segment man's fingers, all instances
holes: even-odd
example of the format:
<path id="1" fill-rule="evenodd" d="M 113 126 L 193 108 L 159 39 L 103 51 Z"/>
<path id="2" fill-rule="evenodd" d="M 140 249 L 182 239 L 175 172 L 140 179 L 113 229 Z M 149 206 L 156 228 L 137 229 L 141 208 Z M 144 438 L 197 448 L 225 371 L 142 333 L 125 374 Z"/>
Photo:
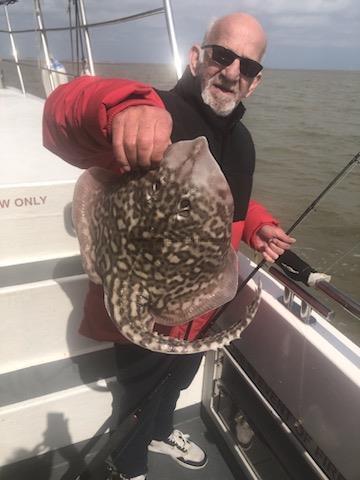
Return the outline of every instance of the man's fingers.
<path id="1" fill-rule="evenodd" d="M 266 245 L 266 246 L 263 253 L 267 255 L 269 259 L 268 261 L 274 262 L 280 255 L 280 254 L 268 245 Z M 282 252 L 283 254 L 283 251 Z"/>
<path id="2" fill-rule="evenodd" d="M 152 156 L 152 145 L 148 143 L 138 143 L 137 146 L 137 166 L 143 169 L 148 169 L 150 168 L 152 164 L 151 160 Z"/>
<path id="3" fill-rule="evenodd" d="M 261 252 L 263 257 L 267 262 L 274 263 L 276 259 L 275 259 L 270 255 L 268 254 L 266 250 L 265 250 Z"/>
<path id="4" fill-rule="evenodd" d="M 126 171 L 130 171 L 130 166 L 125 153 L 124 146 L 123 136 L 124 136 L 124 124 L 119 124 L 116 129 L 115 136 L 113 132 L 113 138 L 112 142 L 113 148 L 113 152 L 116 162 Z"/>
<path id="5" fill-rule="evenodd" d="M 138 128 L 136 142 L 136 150 L 137 166 L 144 169 L 148 169 L 151 167 L 151 163 L 153 154 L 154 145 L 156 141 L 155 131 L 156 121 L 156 114 L 159 109 L 155 109 L 150 107 L 139 113 L 143 113 L 138 119 Z"/>
<path id="6" fill-rule="evenodd" d="M 125 156 L 127 161 L 131 168 L 132 169 L 136 169 L 138 165 L 137 148 L 137 132 L 132 131 L 128 133 L 126 129 L 125 128 L 124 135 L 124 139 L 123 143 Z"/>
<path id="7" fill-rule="evenodd" d="M 170 114 L 165 110 L 161 108 L 148 106 L 139 106 L 135 107 L 130 107 L 114 117 L 112 128 L 112 135 L 114 154 L 117 161 L 122 167 L 134 169 L 141 168 L 145 169 L 158 167 L 170 142 L 170 137 L 172 129 L 172 120 Z"/>
<path id="8" fill-rule="evenodd" d="M 157 168 L 164 156 L 165 151 L 171 143 L 170 137 L 172 130 L 172 119 L 170 115 L 167 111 L 163 111 L 161 116 L 158 119 L 154 127 L 154 143 L 151 158 L 151 165 L 153 168 Z"/>
<path id="9" fill-rule="evenodd" d="M 286 234 L 282 229 L 278 229 L 277 234 L 276 232 L 276 237 L 278 241 L 278 242 L 282 242 L 283 245 L 291 245 L 296 242 L 296 239 Z M 283 246 L 282 248 L 284 248 Z"/>
<path id="10" fill-rule="evenodd" d="M 127 113 L 126 124 L 124 130 L 124 136 L 123 140 L 125 155 L 132 169 L 134 170 L 138 168 L 148 168 L 150 163 L 150 158 L 152 149 L 153 135 L 153 123 L 147 114 L 146 115 L 147 110 L 143 111 L 143 109 L 138 107 L 133 108 L 129 108 Z"/>
<path id="11" fill-rule="evenodd" d="M 289 248 L 289 247 L 286 243 L 285 245 L 284 243 L 285 247 L 281 247 L 281 245 L 279 245 L 280 241 L 276 239 L 273 239 L 269 241 L 268 246 L 269 249 L 279 256 L 283 254 L 285 250 L 285 248 Z"/>
<path id="12" fill-rule="evenodd" d="M 296 241 L 295 239 L 286 234 L 282 228 L 272 225 L 264 225 L 259 229 L 255 238 L 254 244 L 254 248 L 262 253 L 265 260 L 272 263 L 277 260 L 278 257 L 284 253 L 284 251 L 290 249 L 292 244 Z"/>
<path id="13" fill-rule="evenodd" d="M 159 139 L 159 141 L 155 143 L 152 153 L 151 160 L 151 167 L 154 168 L 158 168 L 160 163 L 164 156 L 166 150 L 171 143 L 170 138 L 167 136 L 163 136 L 163 137 Z"/>

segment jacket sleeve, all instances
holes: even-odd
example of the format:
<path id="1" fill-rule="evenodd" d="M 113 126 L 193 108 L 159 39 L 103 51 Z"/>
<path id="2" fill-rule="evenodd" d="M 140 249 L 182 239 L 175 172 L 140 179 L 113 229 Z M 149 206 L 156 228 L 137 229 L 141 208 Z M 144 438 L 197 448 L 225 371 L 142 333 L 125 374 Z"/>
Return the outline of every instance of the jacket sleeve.
<path id="1" fill-rule="evenodd" d="M 254 200 L 250 200 L 245 222 L 242 240 L 246 242 L 249 246 L 254 247 L 253 243 L 253 239 L 254 235 L 258 229 L 264 225 L 268 224 L 275 225 L 279 225 L 279 221 L 275 218 L 266 210 L 264 206 Z"/>
<path id="2" fill-rule="evenodd" d="M 82 168 L 87 168 L 93 166 L 100 166 L 106 168 L 112 168 L 115 162 L 112 154 L 111 139 L 111 122 L 115 115 L 130 106 L 145 105 L 160 107 L 164 108 L 163 102 L 151 86 L 130 80 L 83 76 L 57 88 L 46 101 L 43 116 L 43 143 L 45 147 L 69 163 Z"/>

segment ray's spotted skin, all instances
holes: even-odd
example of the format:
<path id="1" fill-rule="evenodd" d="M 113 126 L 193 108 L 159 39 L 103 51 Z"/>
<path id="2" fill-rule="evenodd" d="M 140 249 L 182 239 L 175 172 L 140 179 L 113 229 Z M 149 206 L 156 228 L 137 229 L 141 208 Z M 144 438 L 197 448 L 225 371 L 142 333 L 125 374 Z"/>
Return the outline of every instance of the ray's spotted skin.
<path id="1" fill-rule="evenodd" d="M 145 172 L 132 172 L 119 176 L 101 168 L 91 168 L 79 178 L 74 192 L 73 218 L 79 241 L 84 268 L 91 280 L 103 285 L 105 302 L 108 313 L 122 334 L 130 341 L 150 350 L 168 353 L 183 354 L 194 353 L 218 348 L 239 337 L 255 315 L 260 301 L 260 288 L 244 320 L 218 334 L 193 341 L 182 340 L 158 334 L 153 328 L 155 323 L 166 325 L 182 324 L 231 300 L 236 293 L 238 276 L 236 255 L 231 246 L 231 227 L 233 216 L 233 199 L 227 183 L 218 165 L 210 153 L 206 139 L 200 136 L 196 140 L 179 142 L 170 146 L 165 155 L 159 169 Z"/>

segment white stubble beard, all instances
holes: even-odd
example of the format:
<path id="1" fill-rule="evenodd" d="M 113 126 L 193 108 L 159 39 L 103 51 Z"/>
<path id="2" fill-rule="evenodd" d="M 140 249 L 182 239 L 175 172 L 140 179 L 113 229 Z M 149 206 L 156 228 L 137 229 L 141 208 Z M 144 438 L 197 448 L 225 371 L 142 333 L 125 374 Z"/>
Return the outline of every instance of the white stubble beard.
<path id="1" fill-rule="evenodd" d="M 228 116 L 237 106 L 240 102 L 240 100 L 237 102 L 235 98 L 225 99 L 217 98 L 211 93 L 210 89 L 213 83 L 215 83 L 214 79 L 209 79 L 207 83 L 202 91 L 201 95 L 204 102 L 207 105 L 218 115 L 224 117 Z"/>

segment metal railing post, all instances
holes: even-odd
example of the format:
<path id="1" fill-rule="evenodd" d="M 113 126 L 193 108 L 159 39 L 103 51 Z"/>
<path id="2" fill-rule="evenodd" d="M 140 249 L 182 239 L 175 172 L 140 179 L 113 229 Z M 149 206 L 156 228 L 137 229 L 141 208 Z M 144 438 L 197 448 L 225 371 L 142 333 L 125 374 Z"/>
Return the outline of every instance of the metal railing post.
<path id="1" fill-rule="evenodd" d="M 171 5 L 170 0 L 163 0 L 163 2 L 165 13 L 167 28 L 171 47 L 173 55 L 176 72 L 178 79 L 182 76 L 182 64 L 178 48 L 175 31 L 172 9 Z"/>
<path id="2" fill-rule="evenodd" d="M 48 70 L 51 90 L 55 90 L 55 83 L 53 73 L 51 70 L 51 63 L 48 48 L 48 44 L 46 34 L 44 29 L 43 22 L 40 0 L 34 0 L 34 7 L 36 19 L 38 27 L 40 33 L 41 41 L 44 53 L 46 66 Z"/>
<path id="3" fill-rule="evenodd" d="M 84 32 L 88 61 L 91 75 L 95 75 L 95 72 L 93 59 L 91 46 L 89 32 L 87 25 L 86 15 L 83 0 L 79 0 L 81 22 Z"/>
<path id="4" fill-rule="evenodd" d="M 13 35 L 8 12 L 8 9 L 6 5 L 4 5 L 5 15 L 9 34 L 12 51 L 17 70 L 22 92 L 25 96 L 26 93 L 23 78 L 18 59 L 18 56 L 16 47 Z"/>

